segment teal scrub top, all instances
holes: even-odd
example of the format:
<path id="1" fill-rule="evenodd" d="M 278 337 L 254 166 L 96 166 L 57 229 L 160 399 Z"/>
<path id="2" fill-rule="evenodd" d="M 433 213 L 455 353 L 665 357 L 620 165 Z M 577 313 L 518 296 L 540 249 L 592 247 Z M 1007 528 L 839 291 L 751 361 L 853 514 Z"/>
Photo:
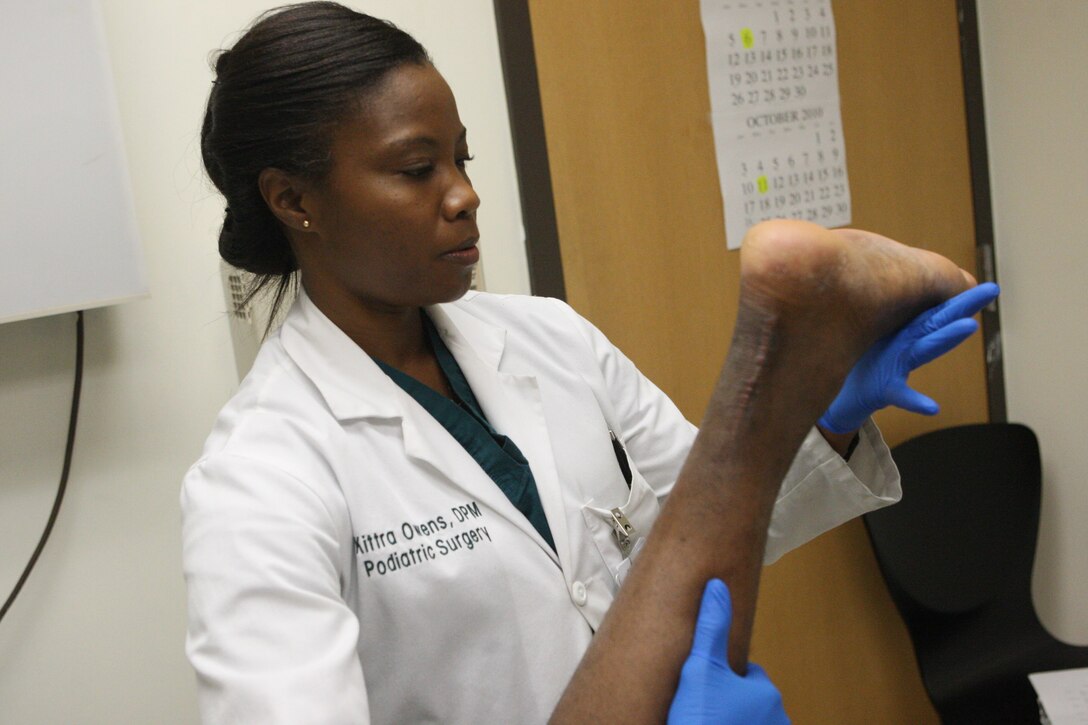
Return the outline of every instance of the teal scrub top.
<path id="1" fill-rule="evenodd" d="M 372 358 L 387 375 L 436 419 L 466 450 L 555 551 L 555 545 L 544 512 L 535 480 L 526 459 L 512 440 L 496 432 L 487 420 L 455 358 L 442 340 L 429 316 L 422 314 L 423 322 L 428 340 L 453 391 L 454 399 L 447 398 L 423 383 L 375 358 Z"/>

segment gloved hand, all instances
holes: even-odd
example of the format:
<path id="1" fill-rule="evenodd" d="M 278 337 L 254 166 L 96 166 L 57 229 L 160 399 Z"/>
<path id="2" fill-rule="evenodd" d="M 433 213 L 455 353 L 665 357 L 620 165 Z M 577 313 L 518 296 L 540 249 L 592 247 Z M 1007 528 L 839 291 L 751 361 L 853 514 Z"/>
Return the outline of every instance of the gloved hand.
<path id="1" fill-rule="evenodd" d="M 898 331 L 876 342 L 853 367 L 838 395 L 817 423 L 820 427 L 833 433 L 847 433 L 857 430 L 871 414 L 887 406 L 892 405 L 917 413 L 934 416 L 939 410 L 938 403 L 906 385 L 910 372 L 951 350 L 976 331 L 979 326 L 971 317 L 999 295 L 999 287 L 993 283 L 982 283 L 924 312 Z"/>
<path id="2" fill-rule="evenodd" d="M 669 712 L 668 721 L 669 725 L 789 725 L 780 694 L 763 670 L 757 664 L 749 663 L 746 677 L 739 676 L 730 667 L 726 659 L 727 643 L 732 616 L 731 600 L 728 589 L 720 579 L 710 579 L 704 591 L 691 651 L 683 667 L 678 688 Z"/>

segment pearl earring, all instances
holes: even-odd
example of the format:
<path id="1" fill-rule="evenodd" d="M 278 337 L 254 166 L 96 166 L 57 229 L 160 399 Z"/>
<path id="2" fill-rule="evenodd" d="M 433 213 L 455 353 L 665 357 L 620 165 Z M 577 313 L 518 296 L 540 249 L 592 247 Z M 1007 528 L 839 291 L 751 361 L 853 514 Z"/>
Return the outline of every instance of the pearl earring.
<path id="1" fill-rule="evenodd" d="M 308 219 L 304 219 L 302 223 L 303 228 L 309 229 L 310 225 L 310 221 Z"/>

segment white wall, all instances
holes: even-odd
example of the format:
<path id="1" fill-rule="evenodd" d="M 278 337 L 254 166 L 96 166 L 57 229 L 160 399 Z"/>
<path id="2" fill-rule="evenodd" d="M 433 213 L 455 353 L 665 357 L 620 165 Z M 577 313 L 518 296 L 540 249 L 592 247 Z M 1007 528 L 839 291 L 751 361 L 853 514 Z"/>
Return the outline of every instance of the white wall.
<path id="1" fill-rule="evenodd" d="M 1088 56 L 1088 4 L 1082 0 L 1009 0 L 978 3 L 980 23 L 986 116 L 995 222 L 998 275 L 1003 288 L 1001 309 L 1009 419 L 1032 427 L 1040 439 L 1044 472 L 1043 513 L 1034 584 L 1035 603 L 1045 625 L 1060 639 L 1088 645 L 1088 442 L 1084 415 L 1088 408 L 1088 297 L 1088 228 L 1084 216 L 1088 206 Z"/>
<path id="2" fill-rule="evenodd" d="M 218 272 L 215 240 L 224 204 L 201 175 L 198 148 L 199 124 L 210 83 L 209 51 L 228 43 L 259 12 L 278 3 L 255 0 L 101 0 L 114 72 L 151 292 L 149 299 L 87 313 L 86 369 L 78 437 L 68 495 L 52 538 L 20 598 L 0 626 L 0 723 L 191 723 L 197 721 L 194 680 L 184 656 L 185 601 L 180 569 L 178 486 L 183 473 L 197 455 L 215 415 L 237 384 Z M 476 158 L 471 172 L 484 201 L 480 217 L 487 287 L 497 291 L 528 292 L 528 277 L 491 0 L 374 1 L 350 4 L 396 21 L 424 42 L 455 90 Z M 74 337 L 72 314 L 0 325 L 0 597 L 6 597 L 33 548 L 47 516 L 60 471 L 70 395 Z M 5 22 L 18 22 L 18 8 L 6 10 Z"/>

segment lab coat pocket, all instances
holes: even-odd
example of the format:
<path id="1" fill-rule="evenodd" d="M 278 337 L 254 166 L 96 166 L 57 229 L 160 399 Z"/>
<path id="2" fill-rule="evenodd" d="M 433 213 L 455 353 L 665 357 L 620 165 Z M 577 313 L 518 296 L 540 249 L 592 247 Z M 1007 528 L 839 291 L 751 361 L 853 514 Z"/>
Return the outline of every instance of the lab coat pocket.
<path id="1" fill-rule="evenodd" d="M 637 470 L 632 470 L 632 482 L 626 502 L 616 501 L 619 505 L 607 506 L 601 505 L 609 502 L 592 499 L 582 507 L 582 514 L 596 546 L 611 575 L 612 589 L 617 589 L 625 577 L 632 563 L 640 551 L 650 530 L 660 511 L 660 507 L 655 493 Z"/>

